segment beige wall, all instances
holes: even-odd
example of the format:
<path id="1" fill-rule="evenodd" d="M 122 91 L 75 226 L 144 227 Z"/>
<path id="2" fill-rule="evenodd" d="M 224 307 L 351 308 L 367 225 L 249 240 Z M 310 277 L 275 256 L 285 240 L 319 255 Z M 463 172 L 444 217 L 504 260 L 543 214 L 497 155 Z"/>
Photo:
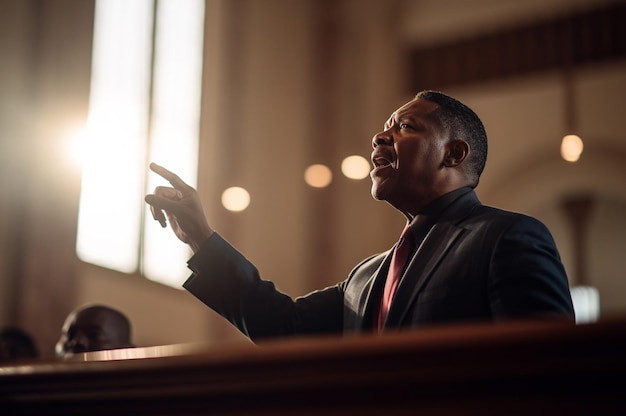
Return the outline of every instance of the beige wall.
<path id="1" fill-rule="evenodd" d="M 429 7 L 416 15 L 397 13 L 403 2 L 346 0 L 333 2 L 310 0 L 208 0 L 199 189 L 208 216 L 213 226 L 257 264 L 263 276 L 275 280 L 279 288 L 294 296 L 343 279 L 359 259 L 387 248 L 396 238 L 404 219 L 386 204 L 371 200 L 368 180 L 352 181 L 340 176 L 340 159 L 353 153 L 369 156 L 371 139 L 393 110 L 416 93 L 403 89 L 406 46 L 416 42 L 407 27 L 420 26 L 420 18 L 447 23 L 429 2 L 407 2 Z M 125 311 L 134 323 L 136 344 L 149 345 L 191 342 L 247 342 L 243 337 L 188 293 L 148 281 L 137 275 L 123 275 L 78 262 L 72 254 L 78 193 L 78 178 L 55 149 L 63 142 L 63 128 L 85 117 L 88 92 L 90 17 L 91 2 L 81 0 L 23 1 L 0 0 L 2 75 L 0 142 L 2 153 L 0 185 L 6 198 L 0 198 L 0 291 L 0 324 L 18 323 L 35 333 L 48 355 L 64 316 L 74 306 L 88 302 L 105 302 Z M 578 127 L 587 147 L 579 164 L 567 164 L 558 155 L 564 124 L 563 80 L 558 72 L 447 90 L 470 105 L 483 118 L 490 138 L 490 156 L 478 192 L 484 203 L 531 214 L 545 221 L 553 232 L 570 275 L 574 264 L 571 230 L 559 205 L 562 197 L 582 190 L 596 197 L 587 246 L 589 280 L 600 289 L 603 314 L 626 313 L 622 252 L 626 252 L 626 174 L 625 170 L 626 140 L 620 127 L 626 102 L 626 62 L 581 68 L 574 73 Z M 247 187 L 253 197 L 249 210 L 238 214 L 227 213 L 218 203 L 222 189 L 235 184 Z M 318 162 L 330 165 L 336 178 L 327 190 L 307 188 L 302 179 L 305 166 Z M 41 22 L 49 38 L 42 45 L 36 29 Z M 33 117 L 39 127 L 29 143 Z M 432 33 L 450 33 L 439 28 Z"/>
<path id="2" fill-rule="evenodd" d="M 4 0 L 0 2 L 0 109 L 0 139 L 1 147 L 0 180 L 2 195 L 0 206 L 0 240 L 2 251 L 0 258 L 1 286 L 10 290 L 0 292 L 1 323 L 21 326 L 36 335 L 46 356 L 70 305 L 75 301 L 77 293 L 74 245 L 79 192 L 80 172 L 70 163 L 65 150 L 70 132 L 84 121 L 87 111 L 93 6 L 89 1 L 69 0 L 52 2 Z"/>

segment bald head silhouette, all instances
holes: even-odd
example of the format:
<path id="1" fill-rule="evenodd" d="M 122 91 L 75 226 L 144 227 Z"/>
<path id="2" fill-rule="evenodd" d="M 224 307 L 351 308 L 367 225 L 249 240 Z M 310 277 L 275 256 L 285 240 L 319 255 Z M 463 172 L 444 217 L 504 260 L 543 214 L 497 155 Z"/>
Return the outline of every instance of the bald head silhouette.
<path id="1" fill-rule="evenodd" d="M 108 306 L 95 304 L 80 307 L 68 315 L 62 329 L 61 336 L 55 347 L 56 355 L 62 359 L 77 353 L 133 347 L 131 340 L 131 326 L 127 317 L 121 312 Z"/>

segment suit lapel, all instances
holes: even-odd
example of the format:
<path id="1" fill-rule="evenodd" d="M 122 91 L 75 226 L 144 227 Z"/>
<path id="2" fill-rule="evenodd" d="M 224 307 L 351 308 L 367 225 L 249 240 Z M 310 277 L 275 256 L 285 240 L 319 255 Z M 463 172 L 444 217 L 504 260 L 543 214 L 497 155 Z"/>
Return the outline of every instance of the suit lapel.
<path id="1" fill-rule="evenodd" d="M 463 229 L 448 223 L 434 225 L 414 255 L 403 275 L 388 315 L 385 325 L 394 325 L 402 322 L 409 310 L 409 307 L 431 277 L 434 270 L 452 246 L 457 243 Z"/>
<path id="2" fill-rule="evenodd" d="M 378 312 L 379 304 L 382 294 L 382 287 L 385 281 L 391 259 L 391 255 L 395 246 L 389 251 L 388 251 L 380 265 L 368 280 L 365 286 L 367 294 L 366 294 L 366 301 L 359 304 L 360 309 L 357 316 L 362 316 L 363 320 L 360 324 L 360 328 L 363 329 L 370 328 L 374 321 L 374 318 L 372 314 Z"/>

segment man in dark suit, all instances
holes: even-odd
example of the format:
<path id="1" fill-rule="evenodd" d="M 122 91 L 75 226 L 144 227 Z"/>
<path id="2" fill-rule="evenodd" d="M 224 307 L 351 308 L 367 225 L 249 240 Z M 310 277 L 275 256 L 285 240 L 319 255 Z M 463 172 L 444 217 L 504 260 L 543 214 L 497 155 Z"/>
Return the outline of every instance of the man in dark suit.
<path id="1" fill-rule="evenodd" d="M 407 227 L 399 243 L 386 252 L 366 259 L 352 270 L 347 279 L 338 284 L 293 300 L 275 289 L 273 283 L 261 279 L 255 266 L 210 228 L 204 216 L 196 191 L 171 172 L 153 163 L 151 169 L 169 181 L 172 187 L 159 187 L 146 198 L 155 219 L 165 226 L 167 217 L 175 234 L 195 252 L 188 264 L 193 274 L 184 284 L 185 288 L 232 323 L 253 340 L 283 335 L 372 331 L 445 323 L 526 318 L 558 317 L 574 321 L 574 313 L 567 278 L 554 242 L 547 228 L 535 218 L 482 205 L 474 192 L 485 164 L 487 152 L 487 138 L 482 122 L 472 110 L 453 98 L 438 92 L 423 91 L 392 114 L 381 131 L 372 140 L 372 196 L 387 202 L 407 217 Z M 396 258 L 406 257 L 405 261 L 396 262 Z"/>

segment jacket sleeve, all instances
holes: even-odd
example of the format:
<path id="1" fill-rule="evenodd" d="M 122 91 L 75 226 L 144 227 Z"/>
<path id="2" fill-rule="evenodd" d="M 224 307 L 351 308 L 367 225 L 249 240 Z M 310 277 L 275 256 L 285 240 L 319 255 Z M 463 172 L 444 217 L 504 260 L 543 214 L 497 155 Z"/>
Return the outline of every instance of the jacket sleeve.
<path id="1" fill-rule="evenodd" d="M 343 325 L 343 296 L 340 286 L 332 286 L 295 299 L 278 291 L 272 282 L 261 279 L 256 267 L 218 234 L 214 233 L 187 263 L 193 273 L 182 286 L 205 304 L 236 326 L 240 331 L 254 341 L 264 338 L 293 335 L 332 333 L 341 332 Z"/>
<path id="2" fill-rule="evenodd" d="M 548 229 L 539 221 L 534 218 L 520 215 L 517 221 L 501 235 L 495 245 L 490 265 L 488 294 L 494 318 L 554 316 L 574 320 L 574 312 L 567 277 L 554 241 Z"/>

